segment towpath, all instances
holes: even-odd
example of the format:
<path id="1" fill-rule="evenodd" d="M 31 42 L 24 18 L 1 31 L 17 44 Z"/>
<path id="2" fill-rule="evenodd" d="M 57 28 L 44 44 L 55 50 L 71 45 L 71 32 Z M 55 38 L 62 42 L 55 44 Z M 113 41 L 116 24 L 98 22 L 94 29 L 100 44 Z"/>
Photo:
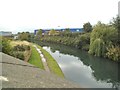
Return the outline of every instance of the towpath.
<path id="1" fill-rule="evenodd" d="M 43 65 L 45 69 L 45 71 L 50 72 L 50 70 L 48 66 L 45 58 L 40 49 L 35 45 L 33 45 L 36 49 L 40 55 L 40 56 L 42 60 Z"/>

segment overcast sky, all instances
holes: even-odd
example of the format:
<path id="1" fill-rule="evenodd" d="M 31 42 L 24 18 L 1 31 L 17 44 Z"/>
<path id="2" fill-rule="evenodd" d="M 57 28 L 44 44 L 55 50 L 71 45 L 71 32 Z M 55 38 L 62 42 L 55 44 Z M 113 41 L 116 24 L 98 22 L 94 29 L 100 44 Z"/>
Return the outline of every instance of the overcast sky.
<path id="1" fill-rule="evenodd" d="M 43 28 L 76 28 L 82 28 L 84 23 L 88 22 L 88 21 L 93 25 L 97 23 L 98 21 L 102 21 L 104 23 L 109 23 L 110 20 L 118 14 L 118 1 L 120 0 L 0 0 L 0 31 L 11 31 L 14 33 L 25 31 L 29 31 L 33 33 L 34 29 Z M 59 26 L 61 27 L 58 27 Z"/>

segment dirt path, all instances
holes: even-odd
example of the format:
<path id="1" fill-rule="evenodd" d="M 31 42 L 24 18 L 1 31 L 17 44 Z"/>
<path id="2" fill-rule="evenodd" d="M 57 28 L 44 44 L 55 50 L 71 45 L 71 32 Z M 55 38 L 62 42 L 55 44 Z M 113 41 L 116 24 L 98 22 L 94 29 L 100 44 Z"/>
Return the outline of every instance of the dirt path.
<path id="1" fill-rule="evenodd" d="M 43 65 L 45 69 L 45 71 L 50 72 L 50 71 L 45 58 L 44 57 L 44 56 L 39 48 L 35 45 L 34 46 L 40 55 L 40 56 L 42 60 Z"/>

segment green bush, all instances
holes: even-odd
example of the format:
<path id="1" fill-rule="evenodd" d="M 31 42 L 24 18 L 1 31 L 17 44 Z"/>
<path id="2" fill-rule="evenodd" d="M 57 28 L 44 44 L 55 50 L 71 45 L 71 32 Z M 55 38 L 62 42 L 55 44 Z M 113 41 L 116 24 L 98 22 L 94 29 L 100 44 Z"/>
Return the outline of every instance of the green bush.
<path id="1" fill-rule="evenodd" d="M 2 52 L 2 36 L 0 36 L 0 52 Z"/>
<path id="2" fill-rule="evenodd" d="M 107 57 L 115 61 L 120 61 L 120 47 L 116 46 L 112 46 L 111 48 L 107 48 L 107 51 L 109 52 L 106 53 Z"/>
<path id="3" fill-rule="evenodd" d="M 24 60 L 25 59 L 24 54 L 24 52 L 18 51 L 14 51 L 12 55 L 13 56 L 22 60 Z"/>
<path id="4" fill-rule="evenodd" d="M 91 34 L 90 39 L 90 44 L 89 53 L 97 56 L 107 57 L 113 60 L 117 60 L 115 61 L 119 60 L 117 59 L 119 55 L 118 48 L 114 48 L 110 46 L 114 46 L 117 45 L 118 37 L 118 33 L 116 29 L 112 26 L 104 24 L 103 25 L 100 21 L 94 28 Z"/>
<path id="5" fill-rule="evenodd" d="M 18 46 L 14 46 L 13 50 L 16 51 L 25 51 L 25 49 L 23 45 L 16 45 Z"/>
<path id="6" fill-rule="evenodd" d="M 80 37 L 76 37 L 77 39 L 76 40 L 78 43 L 78 47 L 82 49 L 84 48 L 82 47 L 86 48 L 84 46 L 91 44 L 90 43 L 90 33 L 87 33 L 83 34 L 78 36 Z"/>
<path id="7" fill-rule="evenodd" d="M 67 31 L 65 32 L 61 32 L 60 35 L 56 36 L 46 36 L 42 37 L 41 41 L 46 41 L 51 42 L 58 43 L 66 45 L 73 46 L 79 48 L 81 48 L 82 50 L 82 46 L 87 46 L 83 48 L 83 50 L 88 50 L 88 47 L 90 43 L 90 33 L 72 33 Z"/>
<path id="8" fill-rule="evenodd" d="M 30 50 L 30 46 L 26 45 L 17 45 L 13 47 L 13 50 L 16 51 L 21 51 Z"/>
<path id="9" fill-rule="evenodd" d="M 11 53 L 11 49 L 12 49 L 10 44 L 10 40 L 8 38 L 2 37 L 1 45 L 0 45 L 2 49 L 2 52 L 10 55 Z"/>
<path id="10" fill-rule="evenodd" d="M 22 60 L 25 60 L 24 52 L 27 50 L 30 50 L 30 46 L 26 45 L 17 45 L 12 48 L 12 51 L 11 55 Z"/>

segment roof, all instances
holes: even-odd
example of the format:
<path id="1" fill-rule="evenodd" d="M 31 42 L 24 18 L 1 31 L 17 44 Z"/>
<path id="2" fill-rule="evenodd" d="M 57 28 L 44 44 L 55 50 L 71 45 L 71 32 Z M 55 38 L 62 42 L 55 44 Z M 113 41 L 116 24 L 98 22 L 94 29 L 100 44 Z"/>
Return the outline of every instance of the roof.
<path id="1" fill-rule="evenodd" d="M 84 28 L 69 28 L 71 30 L 82 30 Z M 63 30 L 68 29 L 66 28 L 56 28 L 53 30 Z M 51 29 L 40 29 L 42 30 L 52 30 L 52 27 Z M 39 29 L 34 30 L 36 31 L 37 30 L 41 30 Z"/>
<path id="2" fill-rule="evenodd" d="M 8 79 L 8 81 L 4 81 L 3 79 L 2 84 L 2 88 L 79 88 L 80 86 L 76 84 L 59 77 L 51 73 L 47 72 L 32 65 L 28 63 L 21 60 L 15 58 L 11 56 L 7 55 L 3 53 L 0 53 L 2 56 L 2 60 L 0 59 L 1 60 L 0 63 L 2 63 L 2 76 Z"/>
<path id="3" fill-rule="evenodd" d="M 72 32 L 83 32 L 83 28 L 70 28 L 68 29 Z M 62 31 L 63 31 L 67 28 L 58 28 L 56 29 L 53 30 Z M 43 34 L 44 32 L 52 30 L 52 29 L 42 29 L 41 28 L 42 32 Z M 34 29 L 34 33 L 35 35 L 37 31 L 40 30 L 40 29 L 36 29 L 35 31 Z"/>

